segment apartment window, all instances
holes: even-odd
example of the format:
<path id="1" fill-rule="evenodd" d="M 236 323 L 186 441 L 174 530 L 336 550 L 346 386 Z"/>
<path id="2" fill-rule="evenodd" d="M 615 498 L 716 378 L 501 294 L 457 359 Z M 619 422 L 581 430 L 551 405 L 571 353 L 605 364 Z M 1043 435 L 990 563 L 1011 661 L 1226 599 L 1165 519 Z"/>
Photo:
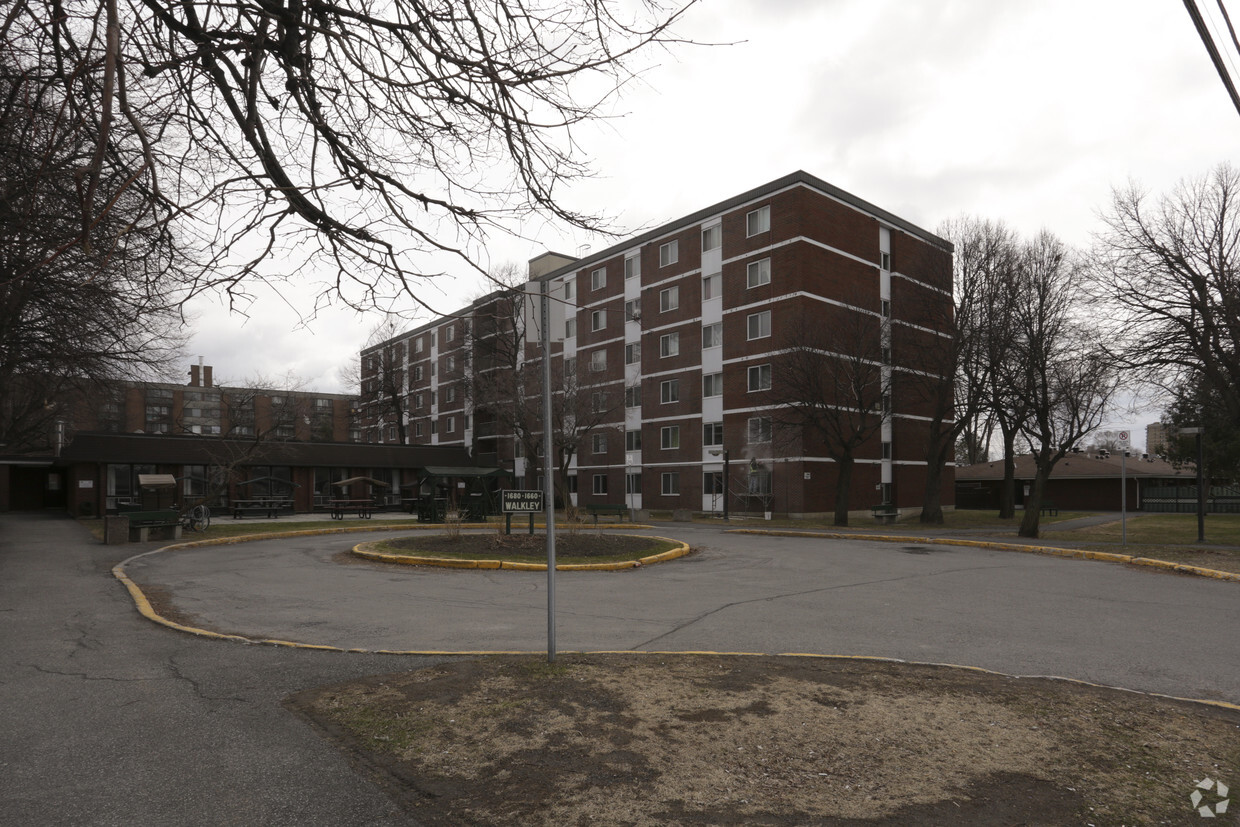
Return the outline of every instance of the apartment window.
<path id="1" fill-rule="evenodd" d="M 626 474 L 626 494 L 640 495 L 642 493 L 641 486 L 641 475 L 636 473 L 631 474 Z"/>
<path id="2" fill-rule="evenodd" d="M 625 393 L 625 408 L 635 408 L 641 406 L 641 387 L 638 385 L 626 388 Z"/>
<path id="3" fill-rule="evenodd" d="M 747 485 L 749 494 L 756 496 L 769 496 L 773 490 L 772 486 L 771 471 L 764 469 L 751 471 L 748 477 Z"/>
<path id="4" fill-rule="evenodd" d="M 640 276 L 640 259 L 636 256 L 625 258 L 624 265 L 624 276 L 626 280 Z"/>
<path id="5" fill-rule="evenodd" d="M 667 450 L 680 448 L 680 430 L 679 426 L 667 426 L 661 428 L 661 448 Z"/>
<path id="6" fill-rule="evenodd" d="M 591 271 L 591 289 L 595 291 L 602 289 L 606 284 L 606 268 L 599 268 Z"/>
<path id="7" fill-rule="evenodd" d="M 592 436 L 592 452 L 595 454 L 604 454 L 607 450 L 607 439 L 605 433 L 594 433 Z"/>
<path id="8" fill-rule="evenodd" d="M 564 282 L 564 297 L 566 301 L 573 301 L 576 297 L 576 292 L 575 288 L 576 284 L 574 278 L 572 276 Z"/>
<path id="9" fill-rule="evenodd" d="M 564 362 L 564 372 L 567 377 L 575 377 L 577 366 L 577 357 L 565 357 Z"/>
<path id="10" fill-rule="evenodd" d="M 763 365 L 752 366 L 748 368 L 748 391 L 756 391 L 769 390 L 771 387 L 771 364 L 765 364 Z"/>
<path id="11" fill-rule="evenodd" d="M 423 370 L 422 366 L 414 366 L 413 371 L 413 381 L 421 381 L 423 377 Z"/>
<path id="12" fill-rule="evenodd" d="M 721 346 L 722 342 L 722 323 L 714 323 L 703 327 L 702 332 L 702 345 L 703 349 Z"/>
<path id="13" fill-rule="evenodd" d="M 444 331 L 444 338 L 445 342 L 451 342 L 455 340 L 456 335 L 455 326 L 447 326 Z"/>
<path id="14" fill-rule="evenodd" d="M 881 442 L 881 459 L 892 459 L 892 443 L 888 441 Z"/>
<path id="15" fill-rule="evenodd" d="M 414 352 L 419 354 L 423 352 L 424 343 L 422 337 L 414 338 Z"/>
<path id="16" fill-rule="evenodd" d="M 746 217 L 747 231 L 747 236 L 751 236 L 770 231 L 770 207 L 768 205 L 749 212 Z"/>
<path id="17" fill-rule="evenodd" d="M 471 426 L 470 415 L 466 413 L 463 417 L 463 427 L 465 430 L 469 430 Z"/>
<path id="18" fill-rule="evenodd" d="M 625 432 L 625 451 L 641 451 L 641 430 L 629 430 Z"/>
<path id="19" fill-rule="evenodd" d="M 430 376 L 434 377 L 436 374 L 436 364 L 433 360 L 430 364 Z"/>
<path id="20" fill-rule="evenodd" d="M 455 357 L 451 355 L 446 357 L 446 370 L 450 373 L 455 370 Z"/>
<path id="21" fill-rule="evenodd" d="M 445 418 L 445 424 L 444 433 L 454 433 L 455 429 L 455 416 L 449 416 Z"/>
<path id="22" fill-rule="evenodd" d="M 747 328 L 748 330 L 747 339 L 752 340 L 771 336 L 771 315 L 770 311 L 763 311 L 759 313 L 752 314 L 747 317 Z"/>
<path id="23" fill-rule="evenodd" d="M 890 270 L 890 253 L 885 251 L 880 253 L 880 268 L 883 270 Z"/>
<path id="24" fill-rule="evenodd" d="M 569 493 L 578 493 L 578 475 L 574 474 L 568 475 L 567 484 L 567 489 Z"/>
<path id="25" fill-rule="evenodd" d="M 702 233 L 702 251 L 705 252 L 719 248 L 721 244 L 721 226 L 717 224 L 712 226 L 703 228 Z"/>
<path id="26" fill-rule="evenodd" d="M 333 402 L 331 399 L 317 398 L 313 402 L 314 408 L 321 410 L 325 409 L 327 410 L 331 410 L 333 406 Z"/>
<path id="27" fill-rule="evenodd" d="M 703 301 L 721 297 L 722 293 L 722 284 L 721 273 L 717 273 L 712 275 L 703 277 L 702 297 Z"/>
<path id="28" fill-rule="evenodd" d="M 431 391 L 429 397 L 430 395 L 430 403 L 432 407 L 436 405 L 437 402 L 436 393 L 435 391 Z"/>
<path id="29" fill-rule="evenodd" d="M 661 381 L 660 388 L 661 403 L 665 404 L 679 402 L 679 379 Z"/>
<path id="30" fill-rule="evenodd" d="M 423 405 L 424 401 L 424 397 L 422 393 L 416 393 L 413 397 L 413 409 L 421 409 Z"/>
<path id="31" fill-rule="evenodd" d="M 882 413 L 886 416 L 891 414 L 892 408 L 891 396 L 890 393 L 884 392 L 881 397 Z"/>
<path id="32" fill-rule="evenodd" d="M 723 446 L 723 422 L 713 422 L 703 424 L 703 446 Z"/>
<path id="33" fill-rule="evenodd" d="M 715 397 L 722 396 L 723 392 L 723 378 L 722 373 L 716 373 L 714 374 L 708 374 L 703 376 L 703 397 Z"/>
<path id="34" fill-rule="evenodd" d="M 665 472 L 661 474 L 662 492 L 663 496 L 678 496 L 680 492 L 679 489 L 679 472 Z"/>
<path id="35" fill-rule="evenodd" d="M 634 364 L 640 362 L 641 354 L 640 343 L 625 344 L 625 364 Z"/>
<path id="36" fill-rule="evenodd" d="M 591 331 L 598 331 L 603 330 L 606 326 L 606 310 L 596 310 L 591 312 Z"/>
<path id="37" fill-rule="evenodd" d="M 660 291 L 659 297 L 660 299 L 660 312 L 666 312 L 677 309 L 679 305 L 679 289 L 677 285 Z"/>
<path id="38" fill-rule="evenodd" d="M 607 411 L 607 394 L 604 392 L 593 392 L 591 396 L 591 410 L 595 413 L 602 413 Z"/>
<path id="39" fill-rule="evenodd" d="M 880 300 L 880 313 L 883 318 L 891 318 L 891 306 L 889 300 Z"/>
<path id="40" fill-rule="evenodd" d="M 605 371 L 607 366 L 606 351 L 601 349 L 591 352 L 590 357 L 590 372 L 601 372 Z"/>
<path id="41" fill-rule="evenodd" d="M 674 240 L 663 244 L 659 248 L 659 262 L 661 268 L 678 262 L 678 241 Z"/>
<path id="42" fill-rule="evenodd" d="M 679 333 L 664 334 L 660 338 L 660 357 L 666 357 L 675 356 L 679 354 Z"/>
<path id="43" fill-rule="evenodd" d="M 570 317 L 565 319 L 565 338 L 574 338 L 577 334 L 577 326 L 575 317 Z"/>
<path id="44" fill-rule="evenodd" d="M 748 443 L 763 443 L 771 441 L 771 421 L 770 417 L 752 417 L 748 419 Z"/>
<path id="45" fill-rule="evenodd" d="M 707 495 L 720 495 L 724 493 L 723 482 L 723 473 L 719 471 L 703 472 L 703 493 Z"/>
<path id="46" fill-rule="evenodd" d="M 596 495 L 603 495 L 607 494 L 607 478 L 605 474 L 595 474 L 593 477 L 593 493 Z"/>
<path id="47" fill-rule="evenodd" d="M 436 333 L 432 332 L 430 335 L 430 344 L 432 348 L 436 346 Z"/>
<path id="48" fill-rule="evenodd" d="M 626 302 L 624 306 L 625 321 L 636 321 L 640 320 L 640 299 L 635 299 Z"/>
<path id="49" fill-rule="evenodd" d="M 445 403 L 451 403 L 455 401 L 456 395 L 456 390 L 455 386 L 450 386 L 444 390 L 444 399 Z"/>
<path id="50" fill-rule="evenodd" d="M 423 423 L 417 422 L 414 426 L 414 436 L 419 438 L 423 436 Z"/>
<path id="51" fill-rule="evenodd" d="M 430 433 L 434 436 L 437 432 L 437 427 L 438 421 L 435 419 L 430 419 Z"/>
<path id="52" fill-rule="evenodd" d="M 770 283 L 771 277 L 770 258 L 765 258 L 758 261 L 752 262 L 747 265 L 747 287 L 751 288 Z"/>

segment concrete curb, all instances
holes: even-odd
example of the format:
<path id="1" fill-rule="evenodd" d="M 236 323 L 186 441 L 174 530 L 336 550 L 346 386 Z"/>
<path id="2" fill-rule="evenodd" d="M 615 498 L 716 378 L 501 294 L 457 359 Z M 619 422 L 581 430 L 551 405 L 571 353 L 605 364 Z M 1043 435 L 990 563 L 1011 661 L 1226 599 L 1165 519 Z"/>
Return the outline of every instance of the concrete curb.
<path id="1" fill-rule="evenodd" d="M 355 545 L 351 552 L 357 556 L 374 561 L 404 565 L 430 566 L 447 568 L 526 571 L 547 571 L 547 564 L 488 560 L 470 560 L 390 554 L 373 550 L 374 541 Z M 668 561 L 688 554 L 690 550 L 688 544 L 669 538 L 647 535 L 613 534 L 609 536 L 632 536 L 678 544 L 677 548 L 635 560 L 592 564 L 556 564 L 556 571 L 615 571 L 631 569 Z"/>
<path id="2" fill-rule="evenodd" d="M 1240 582 L 1240 573 L 1227 572 L 1165 561 L 1107 552 L 1049 547 L 988 541 L 980 541 L 950 538 L 861 534 L 753 529 L 732 529 L 727 532 L 771 536 L 796 537 L 948 545 L 1027 553 L 1152 567 L 1175 572 L 1225 581 Z"/>

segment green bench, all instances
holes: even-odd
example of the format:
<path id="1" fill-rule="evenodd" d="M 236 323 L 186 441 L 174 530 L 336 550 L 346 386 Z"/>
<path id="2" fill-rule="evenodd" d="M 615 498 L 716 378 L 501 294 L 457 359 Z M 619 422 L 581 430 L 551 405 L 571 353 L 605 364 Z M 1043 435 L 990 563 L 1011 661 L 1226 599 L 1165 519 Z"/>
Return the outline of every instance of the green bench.
<path id="1" fill-rule="evenodd" d="M 179 512 L 174 509 L 166 509 L 150 511 L 122 511 L 121 514 L 129 519 L 129 541 L 147 542 L 150 538 L 150 529 L 173 528 L 173 539 L 179 539 L 181 535 L 181 520 Z"/>
<path id="2" fill-rule="evenodd" d="M 629 507 L 625 505 L 605 504 L 589 504 L 585 506 L 587 514 L 592 515 L 597 526 L 599 515 L 612 515 L 616 517 L 618 521 L 623 521 L 625 517 L 630 511 Z"/>
<path id="3" fill-rule="evenodd" d="M 1041 504 L 1040 515 L 1058 516 L 1059 510 L 1057 506 L 1053 501 L 1046 500 Z"/>
<path id="4" fill-rule="evenodd" d="M 884 524 L 894 523 L 899 514 L 898 508 L 894 504 L 888 503 L 883 503 L 870 507 L 874 518 L 878 522 Z"/>

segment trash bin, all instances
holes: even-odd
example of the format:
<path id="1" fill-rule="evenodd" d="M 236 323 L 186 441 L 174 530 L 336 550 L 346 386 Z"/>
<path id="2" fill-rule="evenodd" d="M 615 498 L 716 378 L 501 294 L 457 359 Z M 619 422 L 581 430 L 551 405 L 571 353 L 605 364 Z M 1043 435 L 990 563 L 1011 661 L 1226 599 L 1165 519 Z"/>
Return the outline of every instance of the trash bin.
<path id="1" fill-rule="evenodd" d="M 109 515 L 104 518 L 105 530 L 104 542 L 108 545 L 124 544 L 129 542 L 129 518 L 125 515 Z"/>

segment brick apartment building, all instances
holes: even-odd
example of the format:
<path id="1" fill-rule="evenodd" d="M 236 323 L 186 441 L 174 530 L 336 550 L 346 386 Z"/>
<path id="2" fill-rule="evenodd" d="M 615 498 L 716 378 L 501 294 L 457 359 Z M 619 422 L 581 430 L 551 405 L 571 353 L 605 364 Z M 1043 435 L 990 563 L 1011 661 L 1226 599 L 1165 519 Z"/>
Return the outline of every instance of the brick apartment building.
<path id="1" fill-rule="evenodd" d="M 478 379 L 528 368 L 538 362 L 537 297 L 545 284 L 552 298 L 550 316 L 554 374 L 562 409 L 577 427 L 593 416 L 576 443 L 566 486 L 580 504 L 607 503 L 659 510 L 723 511 L 725 498 L 730 510 L 816 516 L 832 511 L 838 469 L 819 436 L 782 426 L 788 391 L 779 386 L 790 351 L 803 339 L 834 333 L 833 354 L 864 344 L 857 363 L 873 363 L 882 378 L 882 399 L 873 401 L 873 432 L 858 449 L 850 486 L 852 510 L 890 501 L 903 509 L 920 506 L 925 480 L 926 402 L 914 379 L 927 373 L 919 358 L 936 342 L 934 318 L 951 325 L 951 246 L 947 241 L 804 172 L 796 172 L 582 258 L 547 253 L 531 261 L 528 285 L 491 294 L 458 311 L 361 351 L 361 428 L 366 442 L 466 446 L 481 465 L 500 464 L 525 478 L 530 450 L 505 424 L 500 401 L 477 390 Z M 506 362 L 495 343 L 515 331 L 521 350 Z M 536 393 L 535 370 L 512 393 Z M 951 468 L 944 472 L 944 504 L 953 503 Z"/>

